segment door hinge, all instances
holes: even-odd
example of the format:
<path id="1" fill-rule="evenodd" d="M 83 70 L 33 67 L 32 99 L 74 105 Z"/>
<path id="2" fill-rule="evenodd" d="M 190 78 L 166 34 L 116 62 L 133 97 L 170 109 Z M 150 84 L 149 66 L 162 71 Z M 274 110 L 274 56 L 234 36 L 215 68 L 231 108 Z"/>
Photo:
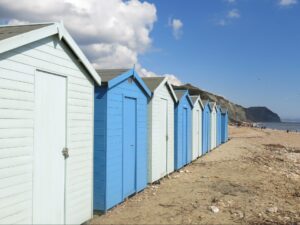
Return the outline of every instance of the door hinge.
<path id="1" fill-rule="evenodd" d="M 69 156 L 69 149 L 65 147 L 64 149 L 63 147 L 62 154 L 66 160 Z"/>
<path id="2" fill-rule="evenodd" d="M 170 140 L 169 139 L 168 134 L 166 137 L 166 141 Z"/>

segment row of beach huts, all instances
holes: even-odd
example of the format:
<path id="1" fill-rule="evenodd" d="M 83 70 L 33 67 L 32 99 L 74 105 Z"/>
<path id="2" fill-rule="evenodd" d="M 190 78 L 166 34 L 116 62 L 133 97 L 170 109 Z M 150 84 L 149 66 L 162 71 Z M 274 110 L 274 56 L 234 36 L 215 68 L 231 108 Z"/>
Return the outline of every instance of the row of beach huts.
<path id="1" fill-rule="evenodd" d="M 171 85 L 165 77 L 140 78 L 134 69 L 95 70 L 61 23 L 44 23 L 13 26 L 0 26 L 0 224 L 81 224 L 92 218 L 94 210 L 105 212 L 146 187 L 171 173 L 180 169 L 224 143 L 228 141 L 228 112 L 215 103 L 205 101 L 199 96 L 190 96 L 188 90 L 181 90 Z"/>

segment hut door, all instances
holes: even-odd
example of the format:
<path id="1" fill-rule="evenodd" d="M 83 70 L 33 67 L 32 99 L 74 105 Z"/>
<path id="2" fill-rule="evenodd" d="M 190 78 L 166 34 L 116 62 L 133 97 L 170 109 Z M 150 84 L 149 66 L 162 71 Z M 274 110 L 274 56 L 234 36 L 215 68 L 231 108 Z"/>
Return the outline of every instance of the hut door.
<path id="1" fill-rule="evenodd" d="M 161 121 L 161 152 L 160 150 L 161 158 L 161 163 L 162 167 L 160 172 L 162 177 L 168 173 L 168 103 L 166 99 L 161 99 L 160 103 L 160 112 L 159 116 L 161 120 L 160 123 Z"/>
<path id="2" fill-rule="evenodd" d="M 196 150 L 193 150 L 197 152 L 197 156 L 200 154 L 198 154 L 200 147 L 200 112 L 198 109 L 196 112 L 196 135 L 195 139 L 196 137 Z"/>
<path id="3" fill-rule="evenodd" d="M 123 170 L 123 194 L 124 198 L 136 192 L 136 188 L 136 135 L 137 137 L 136 130 L 136 120 L 137 122 L 136 113 L 136 99 L 126 97 L 124 101 L 124 137 Z"/>
<path id="4" fill-rule="evenodd" d="M 66 78 L 42 72 L 37 71 L 35 78 L 35 110 L 34 145 L 34 150 L 33 185 L 33 224 L 63 224 L 65 219 L 64 210 L 65 168 L 65 159 L 61 151 L 66 147 Z"/>
<path id="5" fill-rule="evenodd" d="M 188 128 L 187 129 L 188 123 L 188 119 L 187 108 L 183 108 L 183 112 L 182 123 L 183 126 L 182 131 L 182 147 L 183 165 L 186 165 L 188 161 L 188 155 L 187 142 L 188 136 L 187 132 Z"/>

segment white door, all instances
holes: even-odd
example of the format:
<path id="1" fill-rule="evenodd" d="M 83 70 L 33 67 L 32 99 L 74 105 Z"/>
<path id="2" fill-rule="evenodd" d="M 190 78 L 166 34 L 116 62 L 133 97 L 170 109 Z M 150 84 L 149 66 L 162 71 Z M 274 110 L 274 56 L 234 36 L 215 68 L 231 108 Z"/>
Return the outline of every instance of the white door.
<path id="1" fill-rule="evenodd" d="M 64 197 L 65 175 L 65 160 L 62 151 L 66 144 L 66 78 L 50 74 L 43 72 L 37 71 L 35 78 L 35 117 L 34 140 L 34 157 L 33 180 L 33 224 L 64 224 Z"/>
<path id="2" fill-rule="evenodd" d="M 160 115 L 161 121 L 160 119 L 161 125 L 161 152 L 160 150 L 161 156 L 161 177 L 165 176 L 168 172 L 167 164 L 168 166 L 168 128 L 167 130 L 168 124 L 168 101 L 165 99 L 161 99 L 160 104 Z"/>
<path id="3" fill-rule="evenodd" d="M 195 148 L 196 155 L 196 159 L 199 155 L 200 143 L 200 110 L 197 110 L 196 113 L 196 118 L 197 116 L 196 121 L 196 150 Z"/>

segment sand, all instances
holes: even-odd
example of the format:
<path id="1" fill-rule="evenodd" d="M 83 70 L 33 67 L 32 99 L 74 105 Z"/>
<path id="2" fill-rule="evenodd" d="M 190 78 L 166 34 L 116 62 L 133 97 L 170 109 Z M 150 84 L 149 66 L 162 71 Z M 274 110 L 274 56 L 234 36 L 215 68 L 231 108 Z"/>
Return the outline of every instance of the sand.
<path id="1" fill-rule="evenodd" d="M 110 211 L 104 215 L 96 215 L 90 224 L 242 224 L 292 224 L 300 224 L 300 133 L 287 133 L 282 131 L 262 130 L 251 128 L 240 128 L 230 127 L 230 141 L 184 168 L 180 172 L 176 172 L 163 179 L 159 185 L 153 185 Z"/>

